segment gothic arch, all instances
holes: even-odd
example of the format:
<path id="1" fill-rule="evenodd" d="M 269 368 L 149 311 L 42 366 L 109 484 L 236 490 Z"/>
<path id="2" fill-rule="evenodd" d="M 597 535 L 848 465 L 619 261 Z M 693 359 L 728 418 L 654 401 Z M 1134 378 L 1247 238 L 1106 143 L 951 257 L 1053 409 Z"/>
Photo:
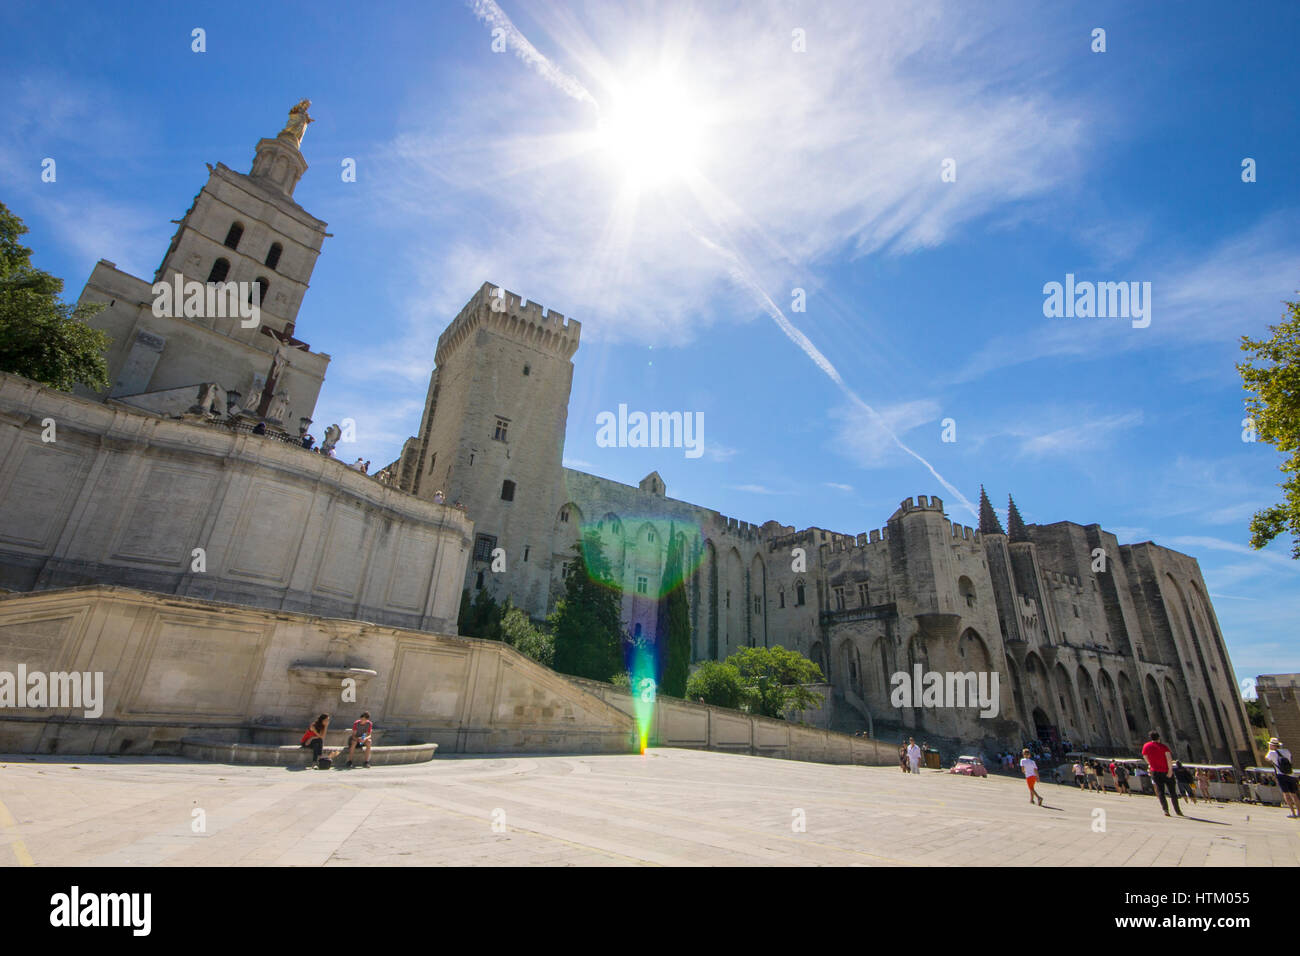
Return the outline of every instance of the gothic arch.
<path id="1" fill-rule="evenodd" d="M 719 584 L 720 592 L 719 611 L 720 651 L 723 659 L 745 644 L 745 599 L 744 566 L 737 549 L 733 546 L 724 554 Z"/>
<path id="2" fill-rule="evenodd" d="M 1074 683 L 1064 665 L 1058 662 L 1053 669 L 1053 679 L 1056 703 L 1063 718 L 1064 725 L 1059 732 L 1062 738 L 1067 738 L 1076 743 L 1083 725 L 1075 703 Z"/>
<path id="3" fill-rule="evenodd" d="M 967 608 L 974 608 L 977 602 L 975 589 L 970 577 L 963 575 L 958 578 L 958 594 L 962 605 Z"/>
<path id="4" fill-rule="evenodd" d="M 751 625 L 750 640 L 754 646 L 767 646 L 767 612 L 768 608 L 767 595 L 766 569 L 760 553 L 756 553 L 750 563 L 749 576 L 749 600 L 747 612 Z M 802 643 L 802 640 L 796 639 L 793 643 Z"/>

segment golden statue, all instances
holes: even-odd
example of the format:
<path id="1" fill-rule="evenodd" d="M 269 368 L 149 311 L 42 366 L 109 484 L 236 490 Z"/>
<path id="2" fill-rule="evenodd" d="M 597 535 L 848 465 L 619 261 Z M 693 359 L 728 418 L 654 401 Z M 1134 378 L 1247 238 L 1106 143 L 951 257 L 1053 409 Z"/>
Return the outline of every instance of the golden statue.
<path id="1" fill-rule="evenodd" d="M 290 109 L 287 123 L 279 135 L 290 137 L 296 145 L 300 146 L 307 125 L 314 121 L 307 112 L 311 104 L 310 100 L 304 99 Z"/>

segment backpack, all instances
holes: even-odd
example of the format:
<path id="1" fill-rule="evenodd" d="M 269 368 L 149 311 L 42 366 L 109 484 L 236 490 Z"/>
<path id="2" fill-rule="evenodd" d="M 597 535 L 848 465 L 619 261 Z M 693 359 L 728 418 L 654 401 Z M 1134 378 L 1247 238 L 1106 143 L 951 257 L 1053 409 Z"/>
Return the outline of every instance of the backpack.
<path id="1" fill-rule="evenodd" d="M 1288 775 L 1292 774 L 1292 762 L 1281 750 L 1277 751 L 1278 759 L 1276 766 L 1278 773 Z"/>
<path id="2" fill-rule="evenodd" d="M 318 769 L 325 770 L 331 769 L 332 765 L 332 758 L 323 756 L 318 759 L 317 765 Z"/>

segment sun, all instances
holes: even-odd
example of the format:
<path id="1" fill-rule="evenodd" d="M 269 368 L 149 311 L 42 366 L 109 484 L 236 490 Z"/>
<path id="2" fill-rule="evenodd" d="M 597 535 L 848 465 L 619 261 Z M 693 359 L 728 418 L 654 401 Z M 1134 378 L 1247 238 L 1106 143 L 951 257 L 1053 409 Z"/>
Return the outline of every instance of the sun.
<path id="1" fill-rule="evenodd" d="M 644 78 L 615 90 L 608 108 L 602 110 L 596 134 L 596 146 L 635 188 L 661 186 L 696 171 L 703 157 L 705 123 L 702 111 L 685 86 L 671 75 L 661 74 Z"/>

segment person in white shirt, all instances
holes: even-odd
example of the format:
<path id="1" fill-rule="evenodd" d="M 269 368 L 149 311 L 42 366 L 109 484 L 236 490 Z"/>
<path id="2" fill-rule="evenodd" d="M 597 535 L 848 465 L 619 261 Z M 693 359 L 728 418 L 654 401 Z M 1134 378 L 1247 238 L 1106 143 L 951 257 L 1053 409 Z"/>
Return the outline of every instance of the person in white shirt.
<path id="1" fill-rule="evenodd" d="M 1036 798 L 1039 806 L 1043 806 L 1043 799 L 1035 790 L 1038 779 L 1038 767 L 1036 761 L 1031 757 L 1029 748 L 1024 748 L 1020 764 L 1029 789 L 1031 805 Z"/>
<path id="2" fill-rule="evenodd" d="M 1297 796 L 1297 781 L 1289 772 L 1284 772 L 1284 767 L 1289 771 L 1291 767 L 1291 752 L 1282 746 L 1278 738 L 1274 737 L 1269 740 L 1269 748 L 1265 759 L 1274 767 L 1283 802 L 1289 810 L 1289 818 L 1300 818 L 1300 800 Z"/>
<path id="3" fill-rule="evenodd" d="M 909 738 L 907 752 L 910 769 L 911 774 L 919 774 L 919 767 L 922 755 L 921 750 L 915 743 L 914 738 Z"/>

